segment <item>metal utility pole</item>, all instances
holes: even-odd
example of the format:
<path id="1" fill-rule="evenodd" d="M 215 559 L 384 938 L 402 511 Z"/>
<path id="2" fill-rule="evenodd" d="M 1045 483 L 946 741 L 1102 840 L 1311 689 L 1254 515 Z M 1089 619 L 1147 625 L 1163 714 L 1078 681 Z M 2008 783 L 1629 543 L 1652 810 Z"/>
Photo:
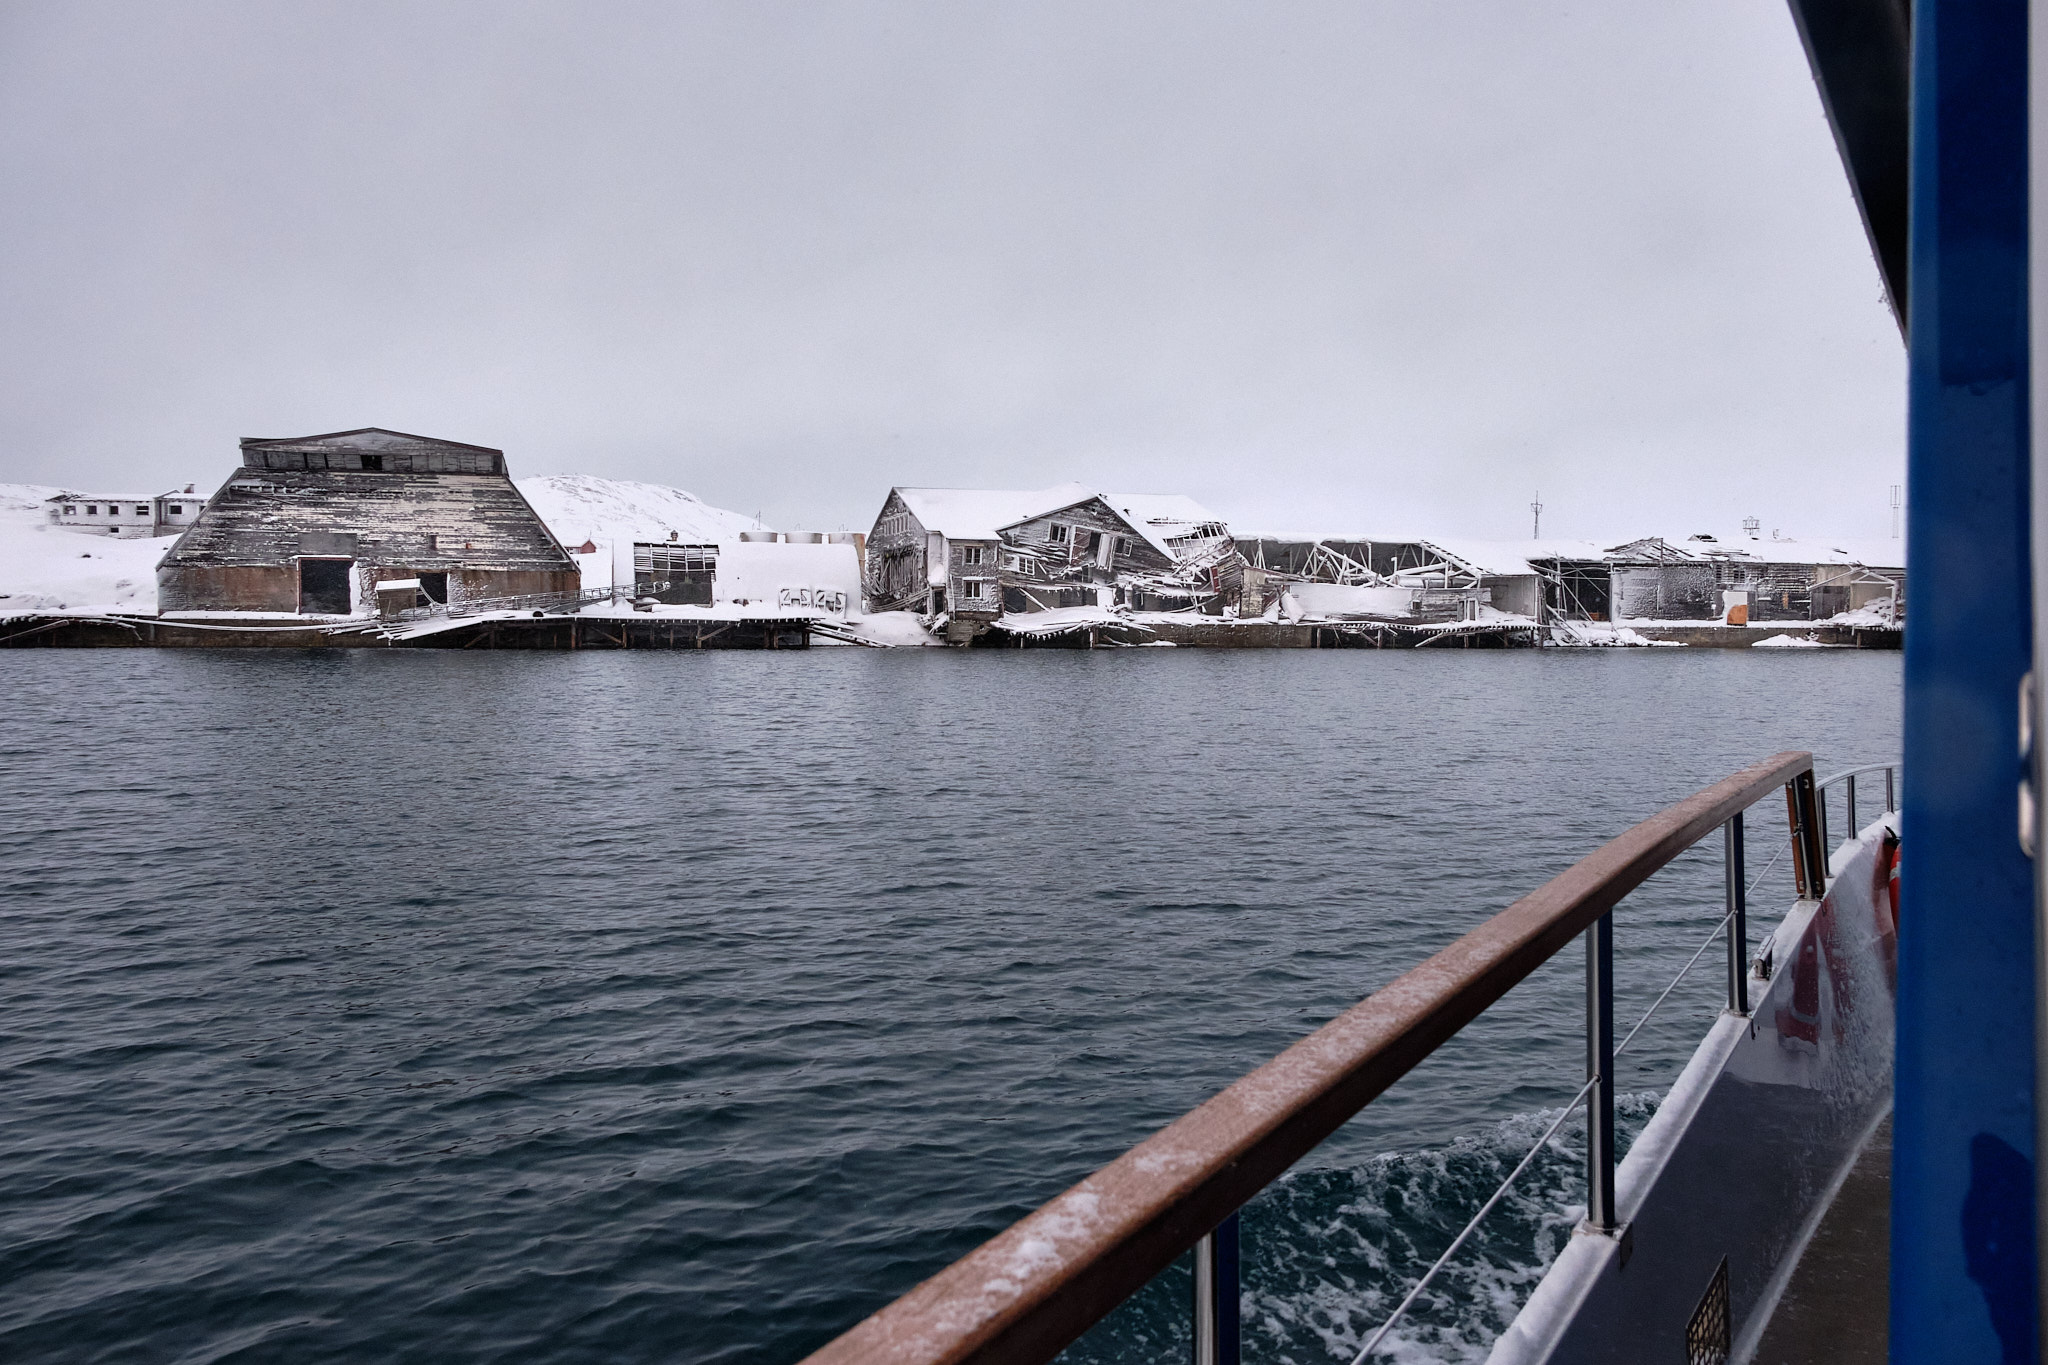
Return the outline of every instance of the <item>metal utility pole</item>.
<path id="1" fill-rule="evenodd" d="M 1533 519 L 1532 530 L 1532 539 L 1540 539 L 1540 517 L 1543 506 L 1540 500 L 1540 489 L 1530 505 Z"/>

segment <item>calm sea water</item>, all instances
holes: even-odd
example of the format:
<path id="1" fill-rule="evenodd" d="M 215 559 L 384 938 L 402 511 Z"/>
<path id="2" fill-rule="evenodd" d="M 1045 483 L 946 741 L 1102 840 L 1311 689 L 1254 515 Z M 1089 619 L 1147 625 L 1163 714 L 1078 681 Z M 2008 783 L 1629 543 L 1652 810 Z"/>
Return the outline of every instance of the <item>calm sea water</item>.
<path id="1" fill-rule="evenodd" d="M 31 651 L 0 655 L 0 857 L 0 1357 L 20 1361 L 785 1362 L 801 1356 L 1634 821 L 1763 754 L 1811 747 L 1826 770 L 1897 754 L 1898 655 L 1662 650 L 1568 652 L 869 652 L 524 655 L 389 652 Z M 1568 952 L 1341 1133 L 1246 1213 L 1246 1339 L 1255 1359 L 1322 1363 L 1347 1356 L 1578 1083 L 1581 963 Z M 1552 1155 L 1400 1338 L 1406 1359 L 1476 1359 L 1528 1289 L 1583 1197 L 1569 1146 Z M 1624 1020 L 1656 994 L 1718 916 L 1719 862 L 1700 854 L 1667 871 L 1618 912 Z M 1637 1044 L 1622 1082 L 1638 1128 L 1718 1005 L 1714 952 Z M 1077 1361 L 1182 1360 L 1185 1279 L 1171 1272 L 1073 1349 Z M 1778 847 L 1782 816 L 1757 813 L 1752 869 Z M 1783 860 L 1757 892 L 1760 912 L 1790 899 Z"/>

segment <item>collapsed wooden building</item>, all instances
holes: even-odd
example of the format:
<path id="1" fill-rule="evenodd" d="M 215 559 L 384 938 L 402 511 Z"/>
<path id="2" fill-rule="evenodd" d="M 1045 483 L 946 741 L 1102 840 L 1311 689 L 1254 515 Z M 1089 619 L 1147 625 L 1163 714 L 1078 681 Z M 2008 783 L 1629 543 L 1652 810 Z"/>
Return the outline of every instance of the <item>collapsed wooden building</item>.
<path id="1" fill-rule="evenodd" d="M 1884 601 L 1896 617 L 1906 581 L 1900 548 L 1696 534 L 1677 541 L 1651 536 L 1616 545 L 1564 540 L 1491 542 L 1457 538 L 1255 537 L 1240 542 L 1250 560 L 1243 609 L 1286 592 L 1310 606 L 1354 601 L 1354 614 L 1410 615 L 1420 620 L 1441 620 L 1486 609 L 1549 624 L 1569 622 L 1819 622 Z M 1412 592 L 1412 605 L 1403 611 L 1397 589 Z M 1351 591 L 1350 600 L 1327 592 L 1324 586 Z"/>
<path id="2" fill-rule="evenodd" d="M 433 602 L 458 604 L 578 592 L 577 565 L 510 480 L 501 450 L 372 428 L 297 438 L 247 438 L 240 441 L 241 464 L 164 556 L 157 570 L 160 612 L 237 612 L 346 616 L 370 609 L 380 582 L 416 580 L 419 593 Z"/>
<path id="3" fill-rule="evenodd" d="M 1222 613 L 1237 608 L 1244 562 L 1226 525 L 1191 499 L 1177 495 L 1105 493 L 1071 484 L 1037 491 L 892 488 L 867 539 L 867 599 L 869 611 L 909 610 L 944 621 L 949 642 L 968 643 L 1009 616 L 1086 607 Z"/>

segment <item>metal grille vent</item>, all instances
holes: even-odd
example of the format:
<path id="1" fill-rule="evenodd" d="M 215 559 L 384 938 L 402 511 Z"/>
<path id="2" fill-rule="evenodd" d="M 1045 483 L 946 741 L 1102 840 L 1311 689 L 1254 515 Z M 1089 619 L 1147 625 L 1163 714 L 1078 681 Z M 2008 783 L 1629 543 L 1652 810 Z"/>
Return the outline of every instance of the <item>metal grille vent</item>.
<path id="1" fill-rule="evenodd" d="M 1728 1265 L 1725 1254 L 1721 1259 L 1686 1329 L 1687 1365 L 1725 1365 L 1729 1358 L 1731 1346 Z"/>

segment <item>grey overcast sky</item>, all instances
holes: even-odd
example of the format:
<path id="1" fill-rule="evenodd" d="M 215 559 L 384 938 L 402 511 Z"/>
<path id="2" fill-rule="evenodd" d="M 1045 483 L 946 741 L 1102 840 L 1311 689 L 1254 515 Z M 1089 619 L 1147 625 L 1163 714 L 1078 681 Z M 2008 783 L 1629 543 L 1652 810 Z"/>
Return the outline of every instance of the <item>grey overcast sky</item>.
<path id="1" fill-rule="evenodd" d="M 1198 496 L 1241 528 L 1522 536 L 1540 487 L 1546 534 L 1595 537 L 1730 528 L 1746 514 L 1791 532 L 1883 537 L 1903 463 L 1903 355 L 1784 0 L 1017 3 L 447 3 L 0 2 L 0 478 L 123 492 L 224 477 L 237 440 L 378 425 L 505 448 L 515 474 L 582 472 L 670 483 L 786 527 L 865 529 L 890 484 L 1033 487 L 1066 480 Z"/>

